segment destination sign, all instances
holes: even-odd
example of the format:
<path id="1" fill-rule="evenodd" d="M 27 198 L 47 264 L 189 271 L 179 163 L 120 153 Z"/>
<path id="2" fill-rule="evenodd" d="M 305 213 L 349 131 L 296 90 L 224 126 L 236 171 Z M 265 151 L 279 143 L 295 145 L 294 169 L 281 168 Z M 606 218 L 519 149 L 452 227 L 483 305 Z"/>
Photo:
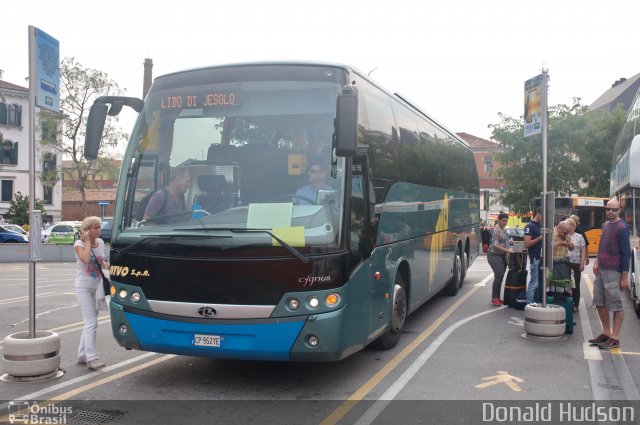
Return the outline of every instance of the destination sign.
<path id="1" fill-rule="evenodd" d="M 236 92 L 219 92 L 215 93 L 209 93 L 193 95 L 173 95 L 161 97 L 160 101 L 161 103 L 160 108 L 165 110 L 176 109 L 196 108 L 227 107 L 233 107 L 238 105 L 238 96 Z"/>

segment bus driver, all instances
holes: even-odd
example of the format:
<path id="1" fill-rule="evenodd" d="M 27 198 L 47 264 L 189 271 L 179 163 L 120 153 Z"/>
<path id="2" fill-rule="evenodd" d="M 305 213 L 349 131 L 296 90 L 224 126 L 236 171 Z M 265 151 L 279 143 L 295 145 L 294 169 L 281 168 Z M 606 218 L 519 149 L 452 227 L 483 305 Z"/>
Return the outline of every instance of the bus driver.
<path id="1" fill-rule="evenodd" d="M 323 167 L 316 163 L 314 163 L 309 169 L 308 174 L 309 184 L 299 188 L 296 192 L 297 198 L 296 196 L 293 200 L 294 205 L 311 205 L 317 202 L 317 198 L 319 190 L 334 190 L 331 186 L 327 184 L 326 180 L 327 176 L 327 172 Z"/>

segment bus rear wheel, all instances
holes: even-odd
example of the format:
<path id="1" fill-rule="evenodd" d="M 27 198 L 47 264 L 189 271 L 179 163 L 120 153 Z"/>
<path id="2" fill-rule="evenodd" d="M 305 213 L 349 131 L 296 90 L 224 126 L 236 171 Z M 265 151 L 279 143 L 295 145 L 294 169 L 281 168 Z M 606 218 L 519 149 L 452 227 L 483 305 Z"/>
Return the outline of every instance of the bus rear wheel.
<path id="1" fill-rule="evenodd" d="M 391 322 L 388 329 L 373 343 L 374 347 L 380 349 L 387 350 L 396 346 L 399 341 L 407 316 L 407 299 L 405 289 L 405 284 L 402 275 L 398 272 L 394 286 L 392 302 Z"/>
<path id="2" fill-rule="evenodd" d="M 449 282 L 445 288 L 445 294 L 451 296 L 455 296 L 458 292 L 462 284 L 461 273 L 462 275 L 462 262 L 460 254 L 457 249 L 453 261 L 452 269 L 452 276 Z"/>

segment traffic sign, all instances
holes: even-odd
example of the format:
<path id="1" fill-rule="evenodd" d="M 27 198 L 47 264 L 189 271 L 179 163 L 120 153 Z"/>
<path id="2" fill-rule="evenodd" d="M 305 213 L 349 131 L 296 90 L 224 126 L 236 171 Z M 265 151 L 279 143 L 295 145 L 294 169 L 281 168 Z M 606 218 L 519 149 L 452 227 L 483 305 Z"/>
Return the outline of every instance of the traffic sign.
<path id="1" fill-rule="evenodd" d="M 106 206 L 110 204 L 110 202 L 106 201 L 99 201 L 98 204 L 100 206 Z"/>

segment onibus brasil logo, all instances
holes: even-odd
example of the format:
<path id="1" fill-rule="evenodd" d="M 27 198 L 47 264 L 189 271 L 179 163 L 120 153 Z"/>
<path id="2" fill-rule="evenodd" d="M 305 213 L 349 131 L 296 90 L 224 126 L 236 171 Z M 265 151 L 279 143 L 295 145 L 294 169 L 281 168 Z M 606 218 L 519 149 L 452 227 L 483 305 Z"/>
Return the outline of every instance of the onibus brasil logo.
<path id="1" fill-rule="evenodd" d="M 36 402 L 22 401 L 9 401 L 8 408 L 9 420 L 10 424 L 66 424 L 68 416 L 72 415 L 72 406 L 59 406 L 52 403 L 44 405 L 40 405 Z"/>

